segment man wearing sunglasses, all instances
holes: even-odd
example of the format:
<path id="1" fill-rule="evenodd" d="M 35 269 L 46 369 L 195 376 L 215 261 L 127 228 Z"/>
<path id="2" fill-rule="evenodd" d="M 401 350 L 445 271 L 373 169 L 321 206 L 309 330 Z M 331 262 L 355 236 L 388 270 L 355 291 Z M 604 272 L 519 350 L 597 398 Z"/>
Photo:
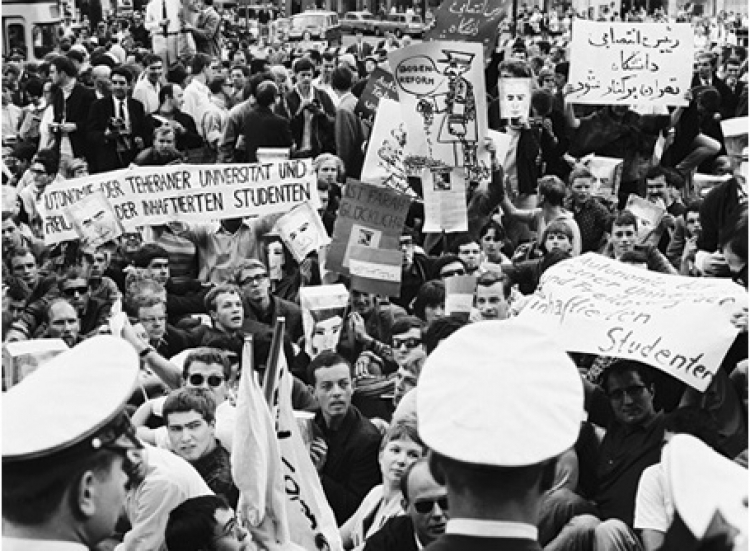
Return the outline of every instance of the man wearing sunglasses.
<path id="1" fill-rule="evenodd" d="M 3 550 L 43 549 L 92 549 L 113 533 L 124 503 L 132 456 L 142 445 L 134 435 L 132 426 L 123 411 L 138 377 L 138 358 L 128 344 L 114 337 L 98 336 L 52 359 L 44 368 L 7 391 L 3 397 L 3 482 L 2 486 Z M 81 399 L 81 387 L 87 388 L 86 399 Z"/>
<path id="2" fill-rule="evenodd" d="M 73 267 L 65 274 L 58 284 L 61 294 L 76 310 L 80 323 L 80 332 L 87 336 L 97 332 L 102 326 L 107 325 L 110 314 L 111 305 L 102 300 L 90 297 L 89 282 L 87 275 L 79 268 Z"/>
<path id="3" fill-rule="evenodd" d="M 446 488 L 436 482 L 430 472 L 428 459 L 420 459 L 407 469 L 401 480 L 401 489 L 403 497 L 403 508 L 406 514 L 389 519 L 380 530 L 367 539 L 364 551 L 417 551 L 427 546 L 444 533 L 448 515 L 448 501 Z"/>

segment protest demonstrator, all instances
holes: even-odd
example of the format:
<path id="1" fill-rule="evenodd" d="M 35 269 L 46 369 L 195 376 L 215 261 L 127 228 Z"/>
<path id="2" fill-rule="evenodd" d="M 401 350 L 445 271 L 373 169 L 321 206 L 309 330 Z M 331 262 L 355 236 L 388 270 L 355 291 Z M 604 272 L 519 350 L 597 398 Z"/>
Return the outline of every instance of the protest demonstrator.
<path id="1" fill-rule="evenodd" d="M 596 551 L 684 550 L 724 529 L 746 531 L 728 506 L 711 498 L 709 476 L 688 476 L 686 452 L 713 462 L 728 479 L 747 478 L 748 313 L 747 6 L 619 2 L 545 6 L 510 2 L 390 1 L 353 15 L 300 6 L 242 5 L 216 1 L 140 1 L 111 10 L 93 1 L 62 8 L 61 23 L 29 22 L 34 41 L 9 28 L 3 66 L 2 279 L 4 421 L 30 456 L 4 452 L 4 546 L 26 549 L 28 540 L 55 539 L 99 549 L 334 549 L 528 549 Z M 123 404 L 137 432 L 129 445 L 103 434 Z M 39 484 L 58 487 L 60 496 L 37 508 Z M 132 360 L 140 366 L 134 384 L 120 380 L 121 363 Z M 685 438 L 688 431 L 714 449 L 662 443 Z M 76 412 L 88 408 L 103 419 L 77 428 Z M 95 360 L 98 373 L 67 375 L 71 356 L 82 370 Z M 695 523 L 692 494 L 706 494 L 705 511 Z M 52 426 L 58 437 L 37 445 Z"/>

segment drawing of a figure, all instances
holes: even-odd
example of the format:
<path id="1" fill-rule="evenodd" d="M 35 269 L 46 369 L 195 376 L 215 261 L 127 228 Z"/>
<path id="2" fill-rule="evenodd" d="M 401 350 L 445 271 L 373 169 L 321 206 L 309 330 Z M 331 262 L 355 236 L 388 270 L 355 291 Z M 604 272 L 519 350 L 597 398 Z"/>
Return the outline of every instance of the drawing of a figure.
<path id="1" fill-rule="evenodd" d="M 437 114 L 444 114 L 438 135 L 438 142 L 453 144 L 455 166 L 471 168 L 477 166 L 478 123 L 473 85 L 463 75 L 469 71 L 475 54 L 448 50 L 442 50 L 446 57 L 437 62 L 447 64 L 443 72 L 448 81 L 448 90 L 431 98 L 425 97 L 418 101 L 417 110 L 426 120 Z"/>

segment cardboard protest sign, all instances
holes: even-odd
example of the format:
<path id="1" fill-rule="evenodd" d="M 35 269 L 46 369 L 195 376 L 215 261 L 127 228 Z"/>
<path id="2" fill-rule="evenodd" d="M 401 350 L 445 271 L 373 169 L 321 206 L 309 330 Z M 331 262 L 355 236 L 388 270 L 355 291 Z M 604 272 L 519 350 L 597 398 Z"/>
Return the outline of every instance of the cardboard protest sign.
<path id="1" fill-rule="evenodd" d="M 636 216 L 638 223 L 637 229 L 638 239 L 640 243 L 644 243 L 648 241 L 650 237 L 657 229 L 661 220 L 666 213 L 666 208 L 634 194 L 630 194 L 626 204 L 626 209 L 630 211 Z"/>
<path id="2" fill-rule="evenodd" d="M 65 207 L 65 213 L 69 221 L 71 221 L 80 240 L 83 250 L 92 251 L 101 245 L 118 237 L 123 234 L 123 228 L 112 207 L 100 189 L 76 202 Z"/>
<path id="3" fill-rule="evenodd" d="M 43 194 L 40 209 L 44 223 L 45 243 L 49 245 L 62 241 L 77 239 L 78 235 L 65 213 L 65 208 L 98 190 L 102 191 L 126 232 L 133 232 L 137 226 L 161 224 L 177 220 L 184 222 L 204 222 L 213 219 L 263 216 L 269 214 L 288 211 L 296 205 L 309 202 L 317 209 L 319 205 L 316 176 L 309 158 L 268 163 L 216 165 L 176 165 L 161 167 L 144 167 L 110 172 L 62 182 L 49 186 Z"/>
<path id="4" fill-rule="evenodd" d="M 362 181 L 369 184 L 381 186 L 415 197 L 416 193 L 410 187 L 407 180 L 407 171 L 404 161 L 404 148 L 406 144 L 406 135 L 405 124 L 401 119 L 401 110 L 398 102 L 384 98 L 380 102 L 368 145 L 362 172 Z"/>
<path id="5" fill-rule="evenodd" d="M 509 133 L 496 131 L 491 129 L 487 131 L 489 136 L 494 143 L 496 151 L 496 158 L 501 162 L 506 159 L 508 151 L 510 147 L 511 137 Z"/>
<path id="6" fill-rule="evenodd" d="M 445 314 L 448 316 L 457 314 L 468 318 L 473 306 L 474 300 L 474 295 L 477 283 L 477 277 L 472 275 L 467 275 L 463 276 L 457 275 L 445 279 L 446 298 L 445 301 Z"/>
<path id="7" fill-rule="evenodd" d="M 405 147 L 406 162 L 423 168 L 432 164 L 436 160 L 446 166 L 465 168 L 467 177 L 477 181 L 489 179 L 490 163 L 488 151 L 479 147 L 480 139 L 487 135 L 487 125 L 483 54 L 481 43 L 435 41 L 422 43 L 391 51 L 389 55 L 389 64 L 393 68 L 400 101 L 402 118 L 406 123 L 407 139 Z"/>
<path id="8" fill-rule="evenodd" d="M 375 249 L 355 244 L 351 249 L 349 260 L 349 267 L 352 280 L 351 284 L 353 289 L 362 292 L 394 297 L 400 297 L 402 254 L 400 250 Z"/>
<path id="9" fill-rule="evenodd" d="M 370 75 L 363 91 L 355 107 L 354 112 L 364 120 L 373 124 L 381 100 L 385 99 L 398 101 L 398 94 L 393 75 L 388 70 L 377 67 Z"/>
<path id="10" fill-rule="evenodd" d="M 326 268 L 349 276 L 349 256 L 352 245 L 360 245 L 374 249 L 382 249 L 399 250 L 399 237 L 405 221 L 411 201 L 406 195 L 384 188 L 356 182 L 352 182 L 343 187 L 342 196 L 334 229 L 332 242 L 328 251 Z"/>
<path id="11" fill-rule="evenodd" d="M 435 171 L 424 169 L 422 177 L 422 191 L 424 199 L 425 217 L 423 231 L 429 233 L 442 232 L 451 233 L 468 231 L 468 220 L 465 185 L 464 177 L 461 169 L 446 169 Z"/>
<path id="12" fill-rule="evenodd" d="M 441 40 L 478 42 L 483 45 L 485 57 L 489 58 L 497 36 L 499 22 L 511 13 L 512 2 L 508 0 L 444 0 L 434 14 L 435 20 L 434 26 L 425 33 L 424 40 Z"/>
<path id="13" fill-rule="evenodd" d="M 600 197 L 607 198 L 617 197 L 623 168 L 623 159 L 608 157 L 591 156 L 585 164 L 595 177 L 596 181 L 592 194 Z"/>
<path id="14" fill-rule="evenodd" d="M 334 284 L 300 288 L 300 302 L 303 318 L 303 325 L 305 336 L 305 351 L 311 359 L 317 356 L 320 352 L 328 350 L 335 351 L 338 344 L 344 321 L 345 313 L 349 298 L 349 292 L 343 284 Z"/>
<path id="15" fill-rule="evenodd" d="M 311 253 L 330 243 L 329 238 L 319 214 L 308 202 L 294 208 L 278 220 L 275 225 L 276 229 L 287 247 L 292 253 L 296 261 L 300 263 Z"/>
<path id="16" fill-rule="evenodd" d="M 693 69 L 692 47 L 693 43 L 693 32 L 690 23 L 596 22 L 576 18 L 573 23 L 572 41 L 570 48 L 570 75 L 568 81 L 573 90 L 566 96 L 566 101 L 574 103 L 624 105 L 648 104 L 671 106 L 688 105 L 684 95 L 690 88 Z"/>
<path id="17" fill-rule="evenodd" d="M 709 278 L 690 278 L 647 271 L 591 252 L 557 264 L 546 271 L 535 293 L 518 315 L 550 331 L 567 350 L 637 360 L 662 370 L 700 391 L 706 389 L 738 332 L 730 320 L 733 313 L 747 306 L 747 290 L 727 279 Z"/>
<path id="18" fill-rule="evenodd" d="M 59 354 L 69 349 L 64 340 L 56 338 L 45 338 L 14 342 L 8 342 L 3 345 L 2 356 L 3 385 L 5 391 L 18 383 L 45 363 L 49 361 Z"/>
<path id="19" fill-rule="evenodd" d="M 498 93 L 500 108 L 500 116 L 504 119 L 517 119 L 523 117 L 528 117 L 530 112 L 532 85 L 530 78 L 500 78 L 498 81 Z"/>

